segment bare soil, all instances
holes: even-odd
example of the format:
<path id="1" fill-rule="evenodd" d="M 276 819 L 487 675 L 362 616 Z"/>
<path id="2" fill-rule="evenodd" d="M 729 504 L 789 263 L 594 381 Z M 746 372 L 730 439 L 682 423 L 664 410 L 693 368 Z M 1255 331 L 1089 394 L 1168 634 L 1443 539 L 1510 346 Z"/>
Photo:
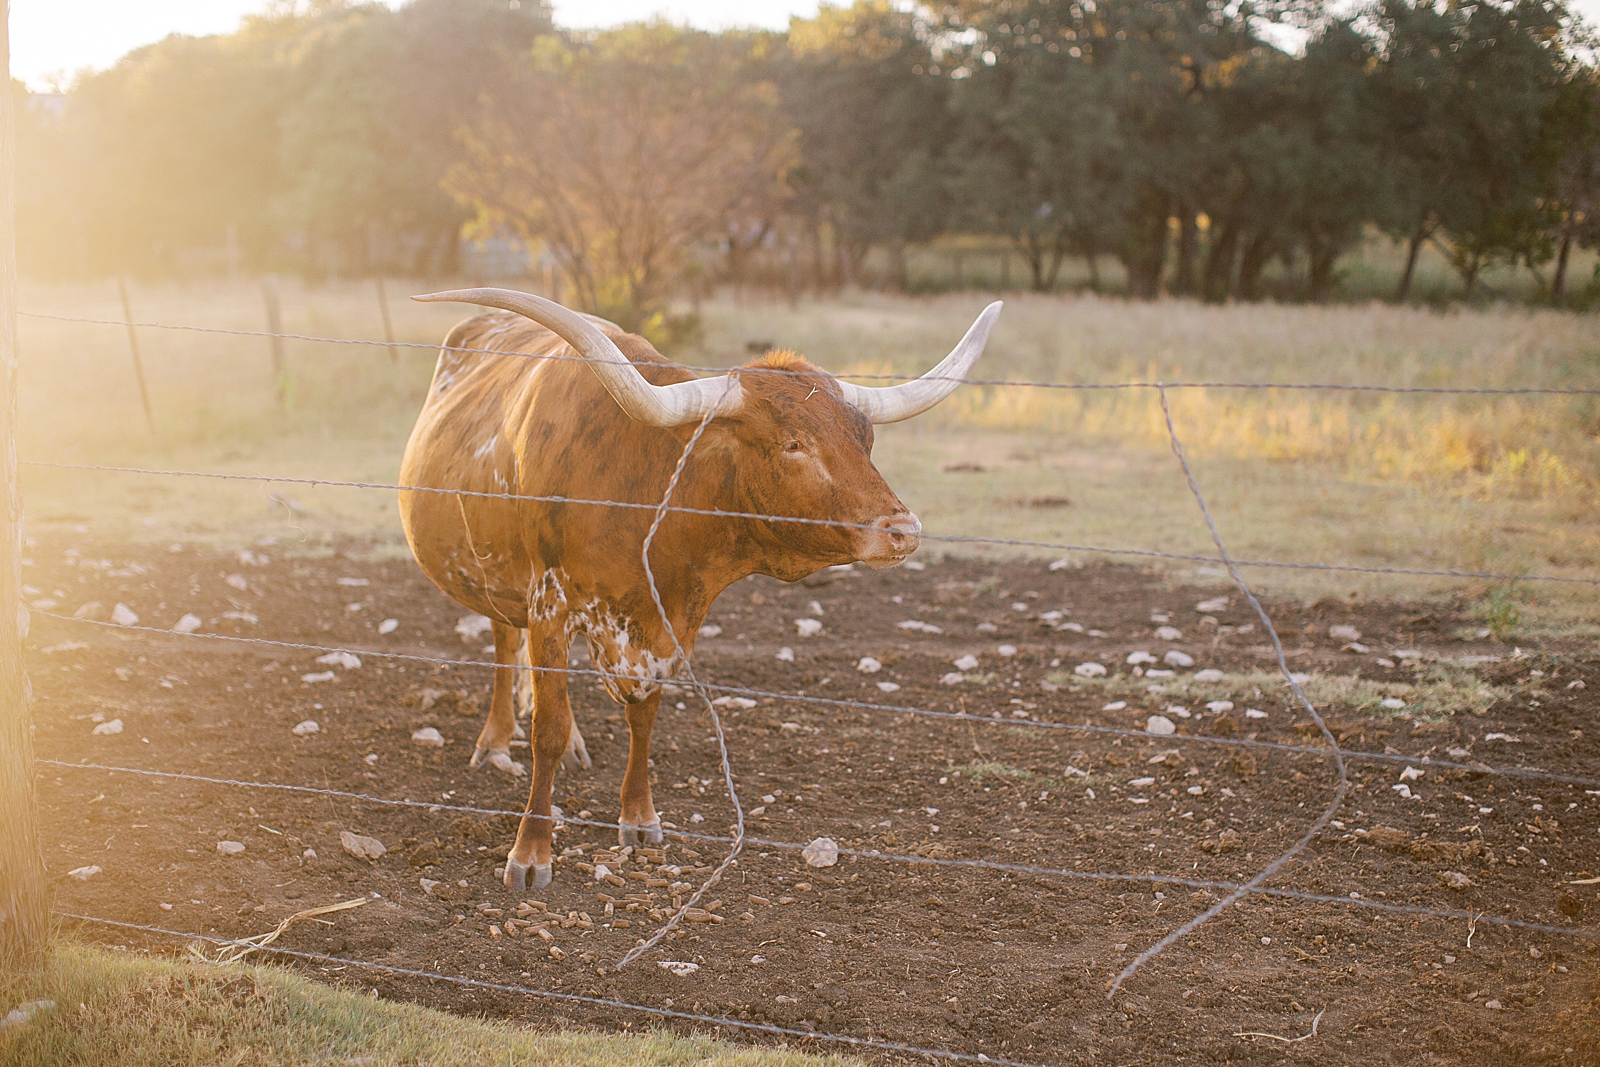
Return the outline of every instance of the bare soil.
<path id="1" fill-rule="evenodd" d="M 1035 1063 L 1600 1063 L 1600 941 L 1332 903 L 1252 896 L 1163 952 L 1108 1000 L 1108 982 L 1136 954 L 1217 899 L 1213 890 L 842 857 L 835 867 L 809 869 L 795 852 L 753 845 L 714 893 L 713 920 L 689 925 L 651 957 L 618 972 L 614 964 L 722 854 L 718 843 L 669 841 L 662 867 L 605 856 L 615 832 L 568 826 L 554 886 L 537 897 L 560 922 L 505 935 L 517 907 L 495 878 L 516 820 L 44 765 L 38 782 L 46 848 L 59 910 L 218 936 L 257 935 L 298 910 L 364 895 L 369 905 L 289 927 L 280 946 L 399 967 Z M 695 655 L 699 676 L 714 683 L 987 716 L 987 724 L 772 698 L 724 710 L 734 769 L 754 835 L 798 843 L 826 834 L 848 848 L 1103 872 L 1243 881 L 1299 837 L 1334 793 L 1330 756 L 1192 743 L 1183 734 L 1320 745 L 1282 686 L 1231 712 L 1177 720 L 1180 737 L 1127 737 L 1028 726 L 1033 721 L 1140 728 L 1167 698 L 1145 691 L 1120 710 L 1069 671 L 1091 659 L 1126 675 L 1129 652 L 1181 649 L 1202 669 L 1273 670 L 1271 650 L 1236 597 L 1207 624 L 1194 605 L 1228 591 L 1116 565 L 1049 571 L 1043 562 L 945 560 L 806 585 L 751 578 L 726 592 Z M 527 782 L 466 765 L 486 704 L 489 670 L 365 656 L 356 670 L 316 663 L 317 652 L 92 626 L 45 617 L 44 610 L 104 617 L 120 602 L 159 628 L 193 612 L 206 632 L 445 658 L 482 658 L 485 639 L 457 636 L 459 610 L 407 563 L 363 561 L 359 544 L 332 558 L 299 559 L 262 547 L 250 562 L 181 546 L 128 548 L 68 536 L 30 549 L 31 659 L 39 756 L 492 808 L 520 808 Z M 1270 883 L 1311 892 L 1594 929 L 1600 886 L 1570 884 L 1600 874 L 1600 797 L 1579 786 L 1425 765 L 1457 747 L 1475 761 L 1600 776 L 1599 668 L 1592 649 L 1462 642 L 1457 633 L 1479 625 L 1450 604 L 1267 602 L 1296 671 L 1405 680 L 1435 657 L 1489 656 L 1471 669 L 1512 694 L 1485 711 L 1419 719 L 1385 708 L 1328 708 L 1346 748 L 1416 754 L 1415 801 L 1395 791 L 1406 764 L 1352 760 L 1352 790 L 1335 823 Z M 451 1010 L 555 1026 L 691 1026 L 632 1012 L 277 957 L 320 977 Z M 663 818 L 678 829 L 723 834 L 732 821 L 712 734 L 688 692 L 656 731 L 654 783 Z M 566 813 L 614 820 L 627 740 L 618 711 L 589 678 L 572 676 L 574 707 L 596 765 L 557 780 Z M 80 936 L 140 951 L 179 952 L 175 939 L 82 925 Z M 341 850 L 342 830 L 375 837 L 388 847 L 375 863 Z M 1359 656 L 1327 633 L 1337 623 L 1357 627 L 1371 652 Z M 622 887 L 593 880 L 597 858 L 632 878 Z M 1167 614 L 1184 638 L 1157 641 L 1152 613 Z M 968 653 L 981 661 L 958 685 L 940 683 Z M 424 749 L 410 735 L 433 725 L 448 744 Z M 700 965 L 682 978 L 656 965 L 661 959 Z M 822 620 L 821 634 L 798 637 L 798 617 Z M 940 634 L 898 628 L 913 618 L 940 627 Z M 67 872 L 93 864 L 103 872 L 82 882 Z M 91 733 L 118 718 L 120 734 Z"/>

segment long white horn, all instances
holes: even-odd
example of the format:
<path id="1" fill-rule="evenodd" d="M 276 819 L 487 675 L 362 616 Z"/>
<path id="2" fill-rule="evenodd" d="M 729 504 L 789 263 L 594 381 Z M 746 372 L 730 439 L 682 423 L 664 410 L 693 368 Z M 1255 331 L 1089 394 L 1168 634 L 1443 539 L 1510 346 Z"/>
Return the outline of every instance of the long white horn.
<path id="1" fill-rule="evenodd" d="M 742 392 L 736 379 L 730 380 L 726 375 L 661 386 L 650 384 L 604 332 L 586 317 L 543 297 L 499 288 L 476 288 L 415 296 L 411 299 L 423 302 L 460 302 L 498 308 L 520 314 L 550 329 L 586 359 L 597 377 L 623 410 L 634 420 L 657 427 L 669 427 L 698 422 L 709 412 L 732 414 L 742 403 Z"/>
<path id="2" fill-rule="evenodd" d="M 950 354 L 935 367 L 918 379 L 894 387 L 868 388 L 844 382 L 839 382 L 845 399 L 864 413 L 874 423 L 892 423 L 916 416 L 934 407 L 954 391 L 984 349 L 991 330 L 1003 306 L 1002 301 L 995 301 L 986 307 Z"/>

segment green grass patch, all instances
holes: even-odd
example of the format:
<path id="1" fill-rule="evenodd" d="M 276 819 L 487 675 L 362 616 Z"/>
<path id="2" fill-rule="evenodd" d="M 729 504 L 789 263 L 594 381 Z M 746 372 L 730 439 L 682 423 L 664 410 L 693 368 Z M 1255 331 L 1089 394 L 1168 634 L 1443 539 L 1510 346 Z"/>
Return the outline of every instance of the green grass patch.
<path id="1" fill-rule="evenodd" d="M 333 1067 L 481 1067 L 488 1064 L 599 1067 L 621 1063 L 705 1067 L 815 1067 L 858 1064 L 859 1060 L 807 1054 L 785 1048 L 754 1049 L 653 1028 L 626 1035 L 583 1030 L 552 1031 L 461 1017 L 324 985 L 282 968 L 267 966 L 216 966 L 117 953 L 69 941 L 58 941 L 41 971 L 27 976 L 0 975 L 0 1014 L 27 1000 L 53 1000 L 56 1007 L 37 1014 L 25 1025 L 0 1029 L 0 1062 L 10 1067 L 217 1067 L 329 1065 Z M 553 1010 L 549 1004 L 533 1003 L 528 1008 L 529 1022 L 540 1023 Z"/>

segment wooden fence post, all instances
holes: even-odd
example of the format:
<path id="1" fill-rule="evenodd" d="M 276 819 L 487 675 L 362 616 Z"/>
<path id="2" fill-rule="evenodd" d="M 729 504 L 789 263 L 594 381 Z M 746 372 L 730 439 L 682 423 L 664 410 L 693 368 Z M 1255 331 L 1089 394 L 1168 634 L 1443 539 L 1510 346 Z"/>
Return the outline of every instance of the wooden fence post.
<path id="1" fill-rule="evenodd" d="M 118 286 L 127 329 L 132 359 L 144 411 L 150 431 L 154 436 L 156 430 L 139 348 L 131 310 L 131 305 L 125 279 L 119 276 Z"/>
<path id="2" fill-rule="evenodd" d="M 272 356 L 273 378 L 277 401 L 281 409 L 288 410 L 288 384 L 285 367 L 280 309 L 276 275 L 269 274 L 262 279 L 263 295 L 268 323 Z"/>
<path id="3" fill-rule="evenodd" d="M 398 351 L 394 345 L 395 340 L 383 276 L 379 275 L 375 279 L 378 301 L 381 313 L 385 337 L 392 363 L 398 363 Z"/>
<path id="4" fill-rule="evenodd" d="M 27 614 L 21 600 L 20 561 L 24 528 L 16 451 L 17 379 L 14 155 L 15 118 L 10 90 L 9 43 L 9 4 L 7 0 L 0 26 L 0 55 L 5 56 L 2 83 L 6 88 L 0 103 L 0 225 L 0 964 L 9 967 L 37 962 L 46 948 L 48 929 L 48 900 L 38 833 L 29 690 L 22 659 L 22 641 L 26 633 Z"/>

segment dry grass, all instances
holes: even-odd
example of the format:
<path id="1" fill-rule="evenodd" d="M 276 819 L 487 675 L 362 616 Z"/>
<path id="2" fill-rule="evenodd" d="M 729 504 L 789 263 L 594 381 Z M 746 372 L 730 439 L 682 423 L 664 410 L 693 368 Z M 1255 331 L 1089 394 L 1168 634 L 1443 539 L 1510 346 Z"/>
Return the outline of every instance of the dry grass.
<path id="1" fill-rule="evenodd" d="M 10 1067 L 211 1067 L 220 1063 L 245 1067 L 349 1067 L 476 1067 L 489 1063 L 536 1067 L 599 1067 L 619 1063 L 690 1067 L 844 1067 L 859 1060 L 807 1054 L 785 1048 L 753 1049 L 652 1028 L 628 1035 L 580 1030 L 538 1031 L 515 1025 L 464 1018 L 318 983 L 278 967 L 196 965 L 121 954 L 68 942 L 58 942 L 43 973 L 24 978 L 0 976 L 0 1012 L 27 1000 L 50 999 L 57 1005 L 21 1027 L 0 1030 L 0 1062 Z M 526 1015 L 558 1025 L 548 1002 L 531 1001 Z"/>
<path id="2" fill-rule="evenodd" d="M 1600 558 L 1600 404 L 1564 398 L 1415 397 L 1214 389 L 1172 392 L 1173 413 L 1231 550 L 1240 557 L 1593 576 Z M 143 426 L 122 329 L 23 319 L 23 457 L 389 482 L 432 367 L 431 353 L 285 342 L 292 396 L 287 413 L 276 409 L 267 340 L 150 330 L 140 332 L 159 426 L 154 439 Z M 1511 308 L 1440 313 L 1381 305 L 1320 307 L 1136 304 L 1107 299 L 1013 295 L 979 370 L 985 377 L 1086 382 L 1229 380 L 1484 386 L 1600 386 L 1592 318 Z M 934 414 L 880 432 L 877 462 L 931 532 L 1209 553 L 1209 539 L 1171 455 L 1153 391 L 963 389 Z M 245 544 L 267 535 L 313 546 L 344 534 L 373 538 L 385 550 L 401 550 L 393 500 L 386 492 L 90 475 L 24 468 L 32 523 L 87 526 L 109 539 Z M 948 350 L 986 298 L 968 293 L 919 300 L 862 294 L 819 303 L 721 299 L 704 305 L 704 337 L 672 355 L 688 363 L 723 365 L 744 361 L 750 341 L 791 346 L 833 370 L 920 372 Z M 221 283 L 134 290 L 136 318 L 244 329 L 265 328 L 259 288 Z M 283 284 L 285 329 L 338 337 L 383 337 L 373 288 L 356 282 L 309 288 Z M 1489 596 L 1492 584 L 1261 570 L 1254 574 L 1268 591 L 1288 595 Z M 1592 588 L 1520 585 L 1511 591 L 1527 627 L 1586 627 L 1600 601 Z M 28 288 L 24 309 L 105 318 L 121 316 L 114 286 Z M 405 283 L 389 283 L 398 339 L 433 344 L 466 309 L 404 302 Z M 929 542 L 929 551 L 1005 551 Z M 1037 497 L 1067 497 L 1067 507 L 1030 507 Z M 976 474 L 944 471 L 960 462 L 985 468 Z"/>

